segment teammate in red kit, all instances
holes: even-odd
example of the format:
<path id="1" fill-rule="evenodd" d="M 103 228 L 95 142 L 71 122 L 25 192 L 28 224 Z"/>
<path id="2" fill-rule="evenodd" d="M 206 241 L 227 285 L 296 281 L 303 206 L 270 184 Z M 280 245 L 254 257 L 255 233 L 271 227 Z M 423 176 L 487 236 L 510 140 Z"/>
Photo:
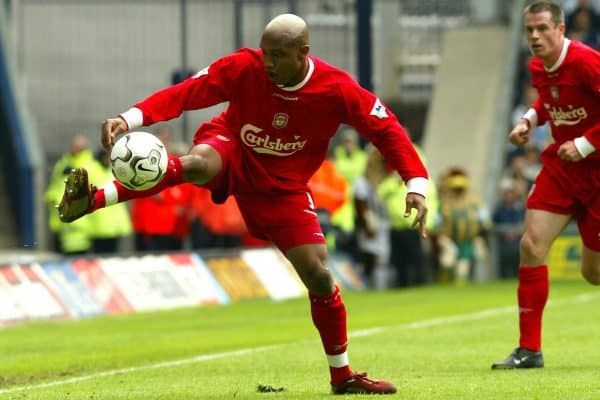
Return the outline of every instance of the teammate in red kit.
<path id="1" fill-rule="evenodd" d="M 544 365 L 541 349 L 542 313 L 548 297 L 548 273 L 545 259 L 551 245 L 571 220 L 576 219 L 583 244 L 581 270 L 583 277 L 593 285 L 600 285 L 600 151 L 600 53 L 580 43 L 565 38 L 564 13 L 558 5 L 548 1 L 535 1 L 524 10 L 524 27 L 533 58 L 530 65 L 532 84 L 538 91 L 539 98 L 509 134 L 510 143 L 521 146 L 527 143 L 533 127 L 551 121 L 554 142 L 545 149 L 541 156 L 543 167 L 535 181 L 528 198 L 524 234 L 521 240 L 518 295 L 520 326 L 520 345 L 504 360 L 493 364 L 492 369 L 538 368 Z"/>
<path id="2" fill-rule="evenodd" d="M 361 87 L 345 72 L 309 55 L 308 28 L 299 16 L 284 14 L 275 18 L 266 26 L 258 49 L 243 49 L 217 60 L 184 82 L 158 91 L 118 117 L 105 120 L 102 125 L 102 144 L 109 150 L 118 135 L 133 129 L 177 117 L 184 111 L 205 108 L 228 100 L 229 106 L 223 113 L 200 126 L 194 137 L 194 145 L 189 154 L 178 158 L 170 158 L 166 175 L 158 185 L 146 191 L 132 191 L 115 182 L 97 191 L 89 190 L 84 170 L 76 170 L 69 177 L 59 211 L 65 221 L 73 220 L 96 209 L 137 197 L 150 195 L 170 186 L 188 182 L 210 188 L 214 202 L 223 202 L 230 194 L 235 197 L 250 233 L 259 238 L 272 241 L 292 263 L 309 292 L 312 319 L 320 335 L 330 368 L 332 391 L 336 393 L 395 393 L 397 388 L 389 382 L 372 380 L 350 369 L 347 352 L 346 310 L 339 291 L 327 266 L 327 250 L 307 182 L 324 160 L 330 140 L 342 123 L 352 125 L 378 147 L 407 183 L 406 210 L 417 209 L 417 216 L 413 222 L 424 236 L 427 209 L 424 200 L 428 175 L 405 131 L 395 117 L 377 97 Z"/>

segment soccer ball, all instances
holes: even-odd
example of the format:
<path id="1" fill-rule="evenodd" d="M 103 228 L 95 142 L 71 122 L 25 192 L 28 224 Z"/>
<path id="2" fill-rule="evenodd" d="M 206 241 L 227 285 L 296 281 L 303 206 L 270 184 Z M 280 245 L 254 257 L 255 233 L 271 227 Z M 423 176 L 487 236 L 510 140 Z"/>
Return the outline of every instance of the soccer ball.
<path id="1" fill-rule="evenodd" d="M 167 152 L 165 146 L 155 135 L 145 132 L 139 131 L 125 134 L 117 140 L 112 149 L 110 156 L 112 168 L 112 173 L 117 180 L 126 187 L 133 190 L 146 190 L 156 185 L 164 176 L 167 168 L 168 158 Z"/>

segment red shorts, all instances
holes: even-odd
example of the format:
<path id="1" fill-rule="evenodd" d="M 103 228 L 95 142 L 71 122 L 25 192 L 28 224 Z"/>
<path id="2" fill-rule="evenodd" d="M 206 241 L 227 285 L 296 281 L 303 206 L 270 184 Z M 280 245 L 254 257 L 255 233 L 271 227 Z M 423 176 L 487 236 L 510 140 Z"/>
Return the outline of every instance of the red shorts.
<path id="1" fill-rule="evenodd" d="M 224 127 L 209 123 L 203 125 L 194 137 L 194 144 L 204 143 L 209 145 L 219 152 L 222 160 L 222 169 L 216 177 L 203 186 L 211 190 L 212 200 L 217 203 L 222 203 L 230 195 L 234 195 L 249 232 L 257 238 L 271 241 L 284 253 L 291 248 L 305 244 L 325 244 L 325 239 L 317 216 L 312 198 L 309 192 L 281 187 L 263 170 L 262 166 L 248 160 L 240 148 L 239 141 L 229 135 Z"/>
<path id="2" fill-rule="evenodd" d="M 543 210 L 559 214 L 573 215 L 577 222 L 584 245 L 591 250 L 600 251 L 600 159 L 591 159 L 573 163 L 560 160 L 553 149 L 542 154 L 542 161 L 544 166 L 535 181 L 527 201 L 527 208 Z"/>

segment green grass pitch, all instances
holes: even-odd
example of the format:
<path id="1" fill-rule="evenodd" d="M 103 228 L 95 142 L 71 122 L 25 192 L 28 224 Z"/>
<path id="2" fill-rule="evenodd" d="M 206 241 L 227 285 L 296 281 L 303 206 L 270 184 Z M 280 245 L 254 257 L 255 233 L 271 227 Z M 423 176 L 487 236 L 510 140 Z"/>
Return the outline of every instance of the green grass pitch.
<path id="1" fill-rule="evenodd" d="M 330 398 L 328 370 L 317 333 L 312 324 L 306 298 L 281 302 L 251 301 L 225 306 L 201 307 L 162 312 L 98 317 L 79 321 L 42 322 L 0 329 L 0 399 L 315 399 Z M 398 386 L 398 394 L 388 397 L 408 399 L 600 399 L 600 290 L 581 282 L 552 282 L 544 320 L 544 352 L 546 368 L 538 370 L 491 371 L 491 362 L 504 358 L 517 344 L 516 281 L 461 286 L 436 286 L 384 292 L 343 292 L 349 316 L 351 366 L 358 371 L 367 371 L 371 377 L 389 379 Z M 258 384 L 283 387 L 285 391 L 276 393 L 257 393 Z"/>

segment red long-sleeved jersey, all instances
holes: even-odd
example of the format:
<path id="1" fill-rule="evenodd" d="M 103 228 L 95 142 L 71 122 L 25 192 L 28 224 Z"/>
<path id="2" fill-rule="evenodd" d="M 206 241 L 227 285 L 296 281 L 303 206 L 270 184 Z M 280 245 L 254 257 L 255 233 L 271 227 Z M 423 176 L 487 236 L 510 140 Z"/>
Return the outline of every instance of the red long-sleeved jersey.
<path id="1" fill-rule="evenodd" d="M 216 126 L 224 128 L 225 140 L 235 140 L 240 142 L 243 154 L 244 171 L 248 177 L 246 183 L 238 181 L 232 192 L 283 190 L 307 190 L 306 183 L 325 158 L 329 143 L 341 124 L 351 125 L 376 146 L 391 165 L 409 185 L 409 191 L 423 194 L 427 172 L 405 131 L 396 118 L 378 98 L 360 86 L 349 74 L 313 56 L 308 58 L 309 70 L 304 80 L 293 87 L 280 87 L 270 81 L 263 65 L 261 50 L 242 49 L 232 54 L 219 59 L 186 81 L 159 91 L 134 106 L 142 111 L 143 119 L 139 124 L 148 125 L 176 117 L 186 110 L 200 109 L 224 102 L 229 102 L 228 108 L 221 114 L 199 127 L 196 137 Z"/>
<path id="2" fill-rule="evenodd" d="M 597 149 L 588 158 L 600 158 L 600 53 L 593 49 L 579 42 L 565 40 L 565 48 L 561 57 L 553 68 L 547 70 L 539 58 L 533 58 L 530 64 L 530 69 L 532 76 L 532 84 L 538 91 L 539 96 L 533 107 L 537 114 L 537 124 L 542 125 L 547 121 L 551 121 L 551 131 L 555 143 L 549 149 L 553 151 L 564 142 L 583 136 Z"/>

